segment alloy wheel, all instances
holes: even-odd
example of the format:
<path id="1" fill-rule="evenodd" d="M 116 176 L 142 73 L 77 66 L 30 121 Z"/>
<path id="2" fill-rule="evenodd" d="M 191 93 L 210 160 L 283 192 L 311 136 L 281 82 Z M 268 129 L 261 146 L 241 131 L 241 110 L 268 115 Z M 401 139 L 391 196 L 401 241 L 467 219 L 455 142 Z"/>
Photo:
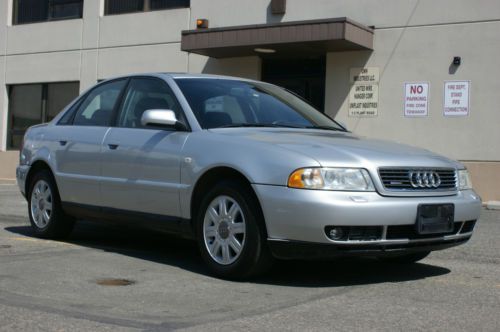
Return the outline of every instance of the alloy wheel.
<path id="1" fill-rule="evenodd" d="M 246 231 L 245 218 L 240 205 L 231 197 L 222 195 L 217 197 L 209 204 L 204 216 L 203 231 L 203 235 L 206 249 L 213 260 L 222 265 L 228 265 L 236 261 L 241 254 L 245 243 L 245 235 Z"/>
<path id="2" fill-rule="evenodd" d="M 33 221 L 37 227 L 41 228 L 45 228 L 48 224 L 52 215 L 53 207 L 53 197 L 52 192 L 48 183 L 43 180 L 39 180 L 34 186 L 31 195 L 31 206 L 30 210 Z"/>

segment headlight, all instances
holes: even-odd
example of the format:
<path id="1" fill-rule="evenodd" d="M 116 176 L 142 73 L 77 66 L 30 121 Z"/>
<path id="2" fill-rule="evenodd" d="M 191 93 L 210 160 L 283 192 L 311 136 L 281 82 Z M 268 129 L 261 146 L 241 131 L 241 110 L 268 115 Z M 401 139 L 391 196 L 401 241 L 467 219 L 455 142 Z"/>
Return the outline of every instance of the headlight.
<path id="1" fill-rule="evenodd" d="M 333 190 L 342 191 L 374 191 L 373 183 L 368 173 L 365 169 L 333 168 L 303 168 L 295 171 L 291 174 L 288 180 L 288 186 L 292 188 L 311 189 Z"/>
<path id="2" fill-rule="evenodd" d="M 472 183 L 469 172 L 466 170 L 459 170 L 458 173 L 458 178 L 459 190 L 463 190 L 472 189 Z"/>

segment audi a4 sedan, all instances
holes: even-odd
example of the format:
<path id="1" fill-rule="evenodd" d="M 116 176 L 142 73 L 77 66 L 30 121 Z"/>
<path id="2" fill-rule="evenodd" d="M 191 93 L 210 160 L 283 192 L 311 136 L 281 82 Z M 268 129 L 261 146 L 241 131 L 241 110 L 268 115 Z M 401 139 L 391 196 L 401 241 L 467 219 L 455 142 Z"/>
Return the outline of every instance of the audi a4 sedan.
<path id="1" fill-rule="evenodd" d="M 472 190 L 469 174 L 462 164 L 425 150 L 395 143 L 358 137 L 292 93 L 271 84 L 238 78 L 218 76 L 158 73 L 115 78 L 100 83 L 86 91 L 69 105 L 51 122 L 31 127 L 24 137 L 17 174 L 18 187 L 27 199 L 31 225 L 38 236 L 46 238 L 63 238 L 69 235 L 76 219 L 88 219 L 121 224 L 134 224 L 196 240 L 203 258 L 212 274 L 225 278 L 248 278 L 264 272 L 275 259 L 326 259 L 348 255 L 367 255 L 390 263 L 412 263 L 424 258 L 432 251 L 463 244 L 471 238 L 481 205 L 480 197 Z"/>

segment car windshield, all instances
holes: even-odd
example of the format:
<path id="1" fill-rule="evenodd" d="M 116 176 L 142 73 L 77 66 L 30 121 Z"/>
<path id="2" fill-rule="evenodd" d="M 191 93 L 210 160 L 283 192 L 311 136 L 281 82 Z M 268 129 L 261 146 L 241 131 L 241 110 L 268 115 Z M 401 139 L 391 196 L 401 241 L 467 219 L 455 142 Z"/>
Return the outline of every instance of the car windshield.
<path id="1" fill-rule="evenodd" d="M 343 127 L 297 96 L 279 87 L 266 83 L 242 81 L 227 79 L 201 78 L 176 78 L 175 80 L 188 102 L 202 128 L 207 129 L 229 127 L 281 127 L 323 129 L 345 131 Z"/>

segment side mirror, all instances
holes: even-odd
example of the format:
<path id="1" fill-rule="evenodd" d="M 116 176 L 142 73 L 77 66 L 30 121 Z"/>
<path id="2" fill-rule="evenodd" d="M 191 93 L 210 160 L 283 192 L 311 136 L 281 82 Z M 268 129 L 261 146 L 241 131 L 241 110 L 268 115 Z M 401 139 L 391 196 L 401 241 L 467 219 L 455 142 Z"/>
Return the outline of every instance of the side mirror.
<path id="1" fill-rule="evenodd" d="M 142 114 L 141 121 L 142 126 L 148 126 L 168 128 L 172 128 L 176 129 L 180 131 L 186 131 L 187 129 L 185 124 L 177 120 L 176 116 L 174 111 L 170 110 L 162 109 L 151 109 L 146 111 Z"/>

